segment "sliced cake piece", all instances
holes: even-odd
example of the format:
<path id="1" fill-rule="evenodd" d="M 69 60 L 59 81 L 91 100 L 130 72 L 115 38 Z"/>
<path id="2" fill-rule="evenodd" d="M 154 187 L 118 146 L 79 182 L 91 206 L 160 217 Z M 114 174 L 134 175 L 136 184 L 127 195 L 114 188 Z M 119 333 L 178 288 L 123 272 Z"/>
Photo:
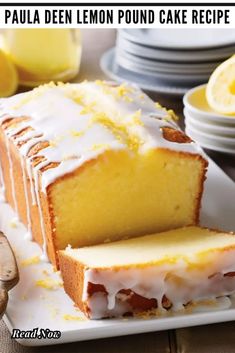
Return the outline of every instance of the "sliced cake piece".
<path id="1" fill-rule="evenodd" d="M 60 266 L 64 284 L 65 290 L 81 310 L 91 319 L 96 319 L 119 316 L 147 311 L 153 309 L 178 311 L 183 309 L 189 304 L 194 305 L 203 300 L 214 300 L 218 297 L 232 294 L 235 290 L 235 234 L 216 231 L 192 226 L 169 231 L 96 246 L 73 249 L 69 247 L 65 250 L 59 252 Z"/>

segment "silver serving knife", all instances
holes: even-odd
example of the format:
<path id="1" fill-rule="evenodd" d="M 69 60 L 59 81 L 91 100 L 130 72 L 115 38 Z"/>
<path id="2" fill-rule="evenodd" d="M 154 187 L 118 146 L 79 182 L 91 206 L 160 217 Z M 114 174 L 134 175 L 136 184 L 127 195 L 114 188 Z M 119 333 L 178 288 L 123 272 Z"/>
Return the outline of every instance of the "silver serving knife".
<path id="1" fill-rule="evenodd" d="M 10 245 L 7 239 L 0 230 L 0 319 L 5 311 L 7 305 L 8 299 L 8 291 L 16 285 L 19 279 L 19 275 L 16 260 Z"/>

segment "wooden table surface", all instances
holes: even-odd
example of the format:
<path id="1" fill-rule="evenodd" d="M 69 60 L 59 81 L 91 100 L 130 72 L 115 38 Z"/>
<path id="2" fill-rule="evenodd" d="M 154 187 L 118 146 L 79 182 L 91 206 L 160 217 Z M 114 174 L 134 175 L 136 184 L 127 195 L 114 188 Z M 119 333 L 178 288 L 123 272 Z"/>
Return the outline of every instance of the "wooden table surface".
<path id="1" fill-rule="evenodd" d="M 69 344 L 34 348 L 21 346 L 16 342 L 10 339 L 10 335 L 3 321 L 0 321 L 0 353 L 69 353 L 67 352 L 76 353 L 147 353 L 235 353 L 235 324 L 234 322 L 188 328 L 128 336 L 73 343 Z M 81 69 L 77 79 L 75 80 L 94 79 L 102 79 L 106 78 L 99 66 L 99 59 L 103 52 L 114 45 L 116 32 L 113 30 L 103 30 L 83 30 L 83 51 Z M 235 181 L 235 158 L 227 155 L 206 151 L 225 172 Z M 183 126 L 182 104 L 182 100 L 164 96 L 156 95 L 151 95 L 154 100 L 159 102 L 167 107 L 174 109 L 177 114 L 181 117 L 181 123 Z"/>

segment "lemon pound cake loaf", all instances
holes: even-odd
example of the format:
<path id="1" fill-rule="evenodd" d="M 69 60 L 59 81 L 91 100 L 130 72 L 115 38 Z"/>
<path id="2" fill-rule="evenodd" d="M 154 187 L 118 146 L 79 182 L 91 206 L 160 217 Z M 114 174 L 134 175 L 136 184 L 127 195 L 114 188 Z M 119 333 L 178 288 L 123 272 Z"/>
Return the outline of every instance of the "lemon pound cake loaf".
<path id="1" fill-rule="evenodd" d="M 235 292 L 235 235 L 230 233 L 224 233 L 193 226 L 116 242 L 77 249 L 68 248 L 59 252 L 60 264 L 65 290 L 83 312 L 91 319 L 119 316 L 157 309 L 163 313 L 168 310 L 175 311 L 181 310 L 190 305 L 195 307 L 204 300 L 209 304 L 215 303 L 217 297 L 229 295 Z"/>
<path id="2" fill-rule="evenodd" d="M 42 86 L 32 91 L 1 100 L 0 141 L 0 154 L 2 169 L 2 182 L 5 188 L 6 199 L 15 210 L 28 229 L 28 234 L 42 246 L 52 262 L 56 264 L 57 250 L 63 249 L 69 244 L 74 247 L 86 246 L 170 229 L 198 222 L 200 204 L 207 163 L 194 143 L 171 120 L 171 114 L 164 109 L 158 106 L 137 88 L 123 84 L 119 86 L 97 81 L 78 84 L 51 84 Z"/>

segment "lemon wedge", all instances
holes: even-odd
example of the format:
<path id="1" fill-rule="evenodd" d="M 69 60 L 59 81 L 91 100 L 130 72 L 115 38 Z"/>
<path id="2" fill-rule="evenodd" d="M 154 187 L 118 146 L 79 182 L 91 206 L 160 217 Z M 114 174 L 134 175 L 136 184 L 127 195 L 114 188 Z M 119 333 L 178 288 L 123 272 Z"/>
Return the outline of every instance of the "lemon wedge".
<path id="1" fill-rule="evenodd" d="M 228 115 L 235 115 L 235 54 L 232 57 L 225 61 L 216 68 L 210 77 L 206 90 L 206 96 L 208 103 L 212 109 L 220 113 Z"/>
<path id="2" fill-rule="evenodd" d="M 18 76 L 17 71 L 13 63 L 12 62 L 5 53 L 1 50 L 0 51 L 0 97 L 6 97 L 11 95 L 14 94 L 18 86 Z"/>

